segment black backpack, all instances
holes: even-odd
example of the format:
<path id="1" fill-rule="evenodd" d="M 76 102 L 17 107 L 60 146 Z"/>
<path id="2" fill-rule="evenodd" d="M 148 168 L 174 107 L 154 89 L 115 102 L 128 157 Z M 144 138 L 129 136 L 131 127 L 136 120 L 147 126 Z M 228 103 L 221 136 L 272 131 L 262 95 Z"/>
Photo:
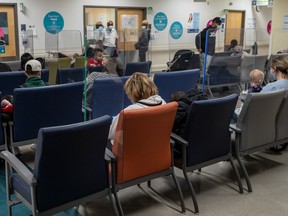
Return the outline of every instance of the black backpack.
<path id="1" fill-rule="evenodd" d="M 190 107 L 193 101 L 200 100 L 206 100 L 209 98 L 208 97 L 207 93 L 194 89 L 192 89 L 187 92 L 186 92 L 184 96 L 177 100 L 176 101 L 178 102 L 178 106 L 176 115 L 172 131 L 173 132 L 182 137 L 183 136 L 186 125 L 186 123 Z"/>

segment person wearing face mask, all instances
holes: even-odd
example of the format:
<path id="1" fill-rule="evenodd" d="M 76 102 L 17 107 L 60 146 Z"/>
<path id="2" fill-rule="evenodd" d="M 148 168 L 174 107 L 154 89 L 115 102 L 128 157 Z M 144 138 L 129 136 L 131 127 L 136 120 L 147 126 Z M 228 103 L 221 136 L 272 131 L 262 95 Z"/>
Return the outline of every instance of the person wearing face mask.
<path id="1" fill-rule="evenodd" d="M 138 41 L 135 45 L 135 48 L 139 50 L 139 58 L 140 62 L 145 62 L 146 60 L 146 52 L 148 51 L 148 47 L 150 38 L 150 30 L 148 28 L 148 22 L 147 20 L 143 20 L 141 26 L 141 34 Z"/>
<path id="2" fill-rule="evenodd" d="M 101 21 L 97 21 L 95 26 L 96 28 L 94 32 L 95 46 L 95 48 L 103 49 L 102 41 L 99 39 L 101 39 L 102 31 L 104 30 L 104 26 L 103 26 Z"/>
<path id="3" fill-rule="evenodd" d="M 116 30 L 113 27 L 113 20 L 112 22 L 111 20 L 107 22 L 107 28 L 102 31 L 101 33 L 100 40 L 101 40 L 103 45 L 104 51 L 106 53 L 111 57 L 113 57 L 116 47 L 118 35 Z"/>
<path id="4" fill-rule="evenodd" d="M 210 63 L 211 59 L 215 52 L 216 38 L 216 33 L 217 29 L 219 29 L 222 22 L 221 21 L 220 17 L 216 17 L 212 20 L 212 24 L 203 29 L 196 37 L 195 39 L 196 47 L 199 52 L 200 59 L 202 64 L 202 70 L 204 66 L 204 59 L 205 53 L 207 53 L 206 70 L 207 70 Z M 208 31 L 208 46 L 206 49 L 206 33 Z"/>
<path id="5" fill-rule="evenodd" d="M 273 76 L 276 81 L 274 82 L 269 83 L 265 86 L 263 88 L 261 92 L 268 92 L 277 90 L 282 89 L 288 89 L 288 56 L 280 56 L 274 59 L 273 58 L 270 68 L 270 74 L 271 72 Z"/>

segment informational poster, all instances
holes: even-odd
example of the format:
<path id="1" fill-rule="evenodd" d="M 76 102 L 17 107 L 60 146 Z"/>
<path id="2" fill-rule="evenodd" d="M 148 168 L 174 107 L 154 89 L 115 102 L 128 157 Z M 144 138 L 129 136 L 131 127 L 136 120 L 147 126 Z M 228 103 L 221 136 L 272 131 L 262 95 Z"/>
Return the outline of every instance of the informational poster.
<path id="1" fill-rule="evenodd" d="M 168 23 L 168 19 L 165 13 L 161 12 L 158 12 L 154 17 L 154 23 L 155 29 L 159 31 L 163 31 L 167 26 Z"/>
<path id="2" fill-rule="evenodd" d="M 61 14 L 55 11 L 51 11 L 46 14 L 43 21 L 44 27 L 48 33 L 53 34 L 55 34 L 61 32 L 64 26 L 64 20 Z"/>
<path id="3" fill-rule="evenodd" d="M 0 44 L 0 55 L 3 54 L 5 54 L 5 46 L 1 46 Z"/>
<path id="4" fill-rule="evenodd" d="M 124 29 L 124 34 L 120 37 L 120 41 L 123 42 L 134 42 L 138 41 L 138 18 L 139 20 L 138 15 L 132 15 L 125 14 L 121 15 L 121 29 Z"/>
<path id="5" fill-rule="evenodd" d="M 256 27 L 256 18 L 247 18 L 247 21 L 246 28 L 253 29 L 257 28 Z"/>
<path id="6" fill-rule="evenodd" d="M 183 27 L 181 23 L 177 21 L 176 21 L 174 22 L 173 22 L 170 28 L 170 35 L 173 39 L 177 40 L 177 39 L 181 38 L 181 37 L 183 33 Z"/>
<path id="7" fill-rule="evenodd" d="M 196 12 L 192 13 L 194 14 L 190 13 L 189 15 L 188 24 L 187 33 L 198 33 L 199 31 L 199 21 L 200 13 Z"/>
<path id="8" fill-rule="evenodd" d="M 5 41 L 5 44 L 8 45 L 9 45 L 8 34 L 8 27 L 7 12 L 0 12 L 0 40 Z"/>
<path id="9" fill-rule="evenodd" d="M 86 26 L 86 34 L 87 40 L 93 40 L 94 38 L 94 26 Z"/>
<path id="10" fill-rule="evenodd" d="M 288 15 L 284 15 L 283 18 L 283 28 L 282 26 L 283 30 L 288 30 Z"/>

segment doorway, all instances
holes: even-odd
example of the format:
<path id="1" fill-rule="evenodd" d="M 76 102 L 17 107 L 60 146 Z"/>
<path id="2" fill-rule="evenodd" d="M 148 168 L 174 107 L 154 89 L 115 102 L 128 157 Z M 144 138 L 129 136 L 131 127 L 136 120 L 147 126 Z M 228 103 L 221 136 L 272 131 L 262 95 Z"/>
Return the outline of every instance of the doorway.
<path id="1" fill-rule="evenodd" d="M 5 41 L 5 50 L 4 52 L 0 54 L 0 58 L 2 61 L 17 60 L 19 55 L 18 40 L 18 36 L 17 38 L 18 33 L 17 14 L 16 15 L 17 8 L 17 4 L 0 4 L 0 36 L 2 41 Z"/>
<path id="2" fill-rule="evenodd" d="M 232 39 L 236 39 L 237 40 L 239 45 L 243 46 L 244 41 L 244 37 L 245 19 L 245 11 L 239 11 L 229 10 L 227 14 L 226 15 L 226 22 L 225 41 L 225 49 L 226 51 L 229 46 Z"/>

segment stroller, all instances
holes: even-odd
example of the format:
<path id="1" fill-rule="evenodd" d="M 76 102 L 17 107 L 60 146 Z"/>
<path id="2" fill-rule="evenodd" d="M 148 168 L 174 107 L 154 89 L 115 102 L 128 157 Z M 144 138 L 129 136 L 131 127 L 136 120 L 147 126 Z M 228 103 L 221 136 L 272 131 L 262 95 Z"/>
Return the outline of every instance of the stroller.
<path id="1" fill-rule="evenodd" d="M 182 49 L 184 50 L 178 50 L 175 54 L 173 59 L 171 62 L 167 62 L 167 66 L 168 66 L 167 70 L 163 70 L 167 72 L 172 71 L 178 71 L 190 69 L 200 68 L 200 60 L 199 55 L 190 50 Z"/>

